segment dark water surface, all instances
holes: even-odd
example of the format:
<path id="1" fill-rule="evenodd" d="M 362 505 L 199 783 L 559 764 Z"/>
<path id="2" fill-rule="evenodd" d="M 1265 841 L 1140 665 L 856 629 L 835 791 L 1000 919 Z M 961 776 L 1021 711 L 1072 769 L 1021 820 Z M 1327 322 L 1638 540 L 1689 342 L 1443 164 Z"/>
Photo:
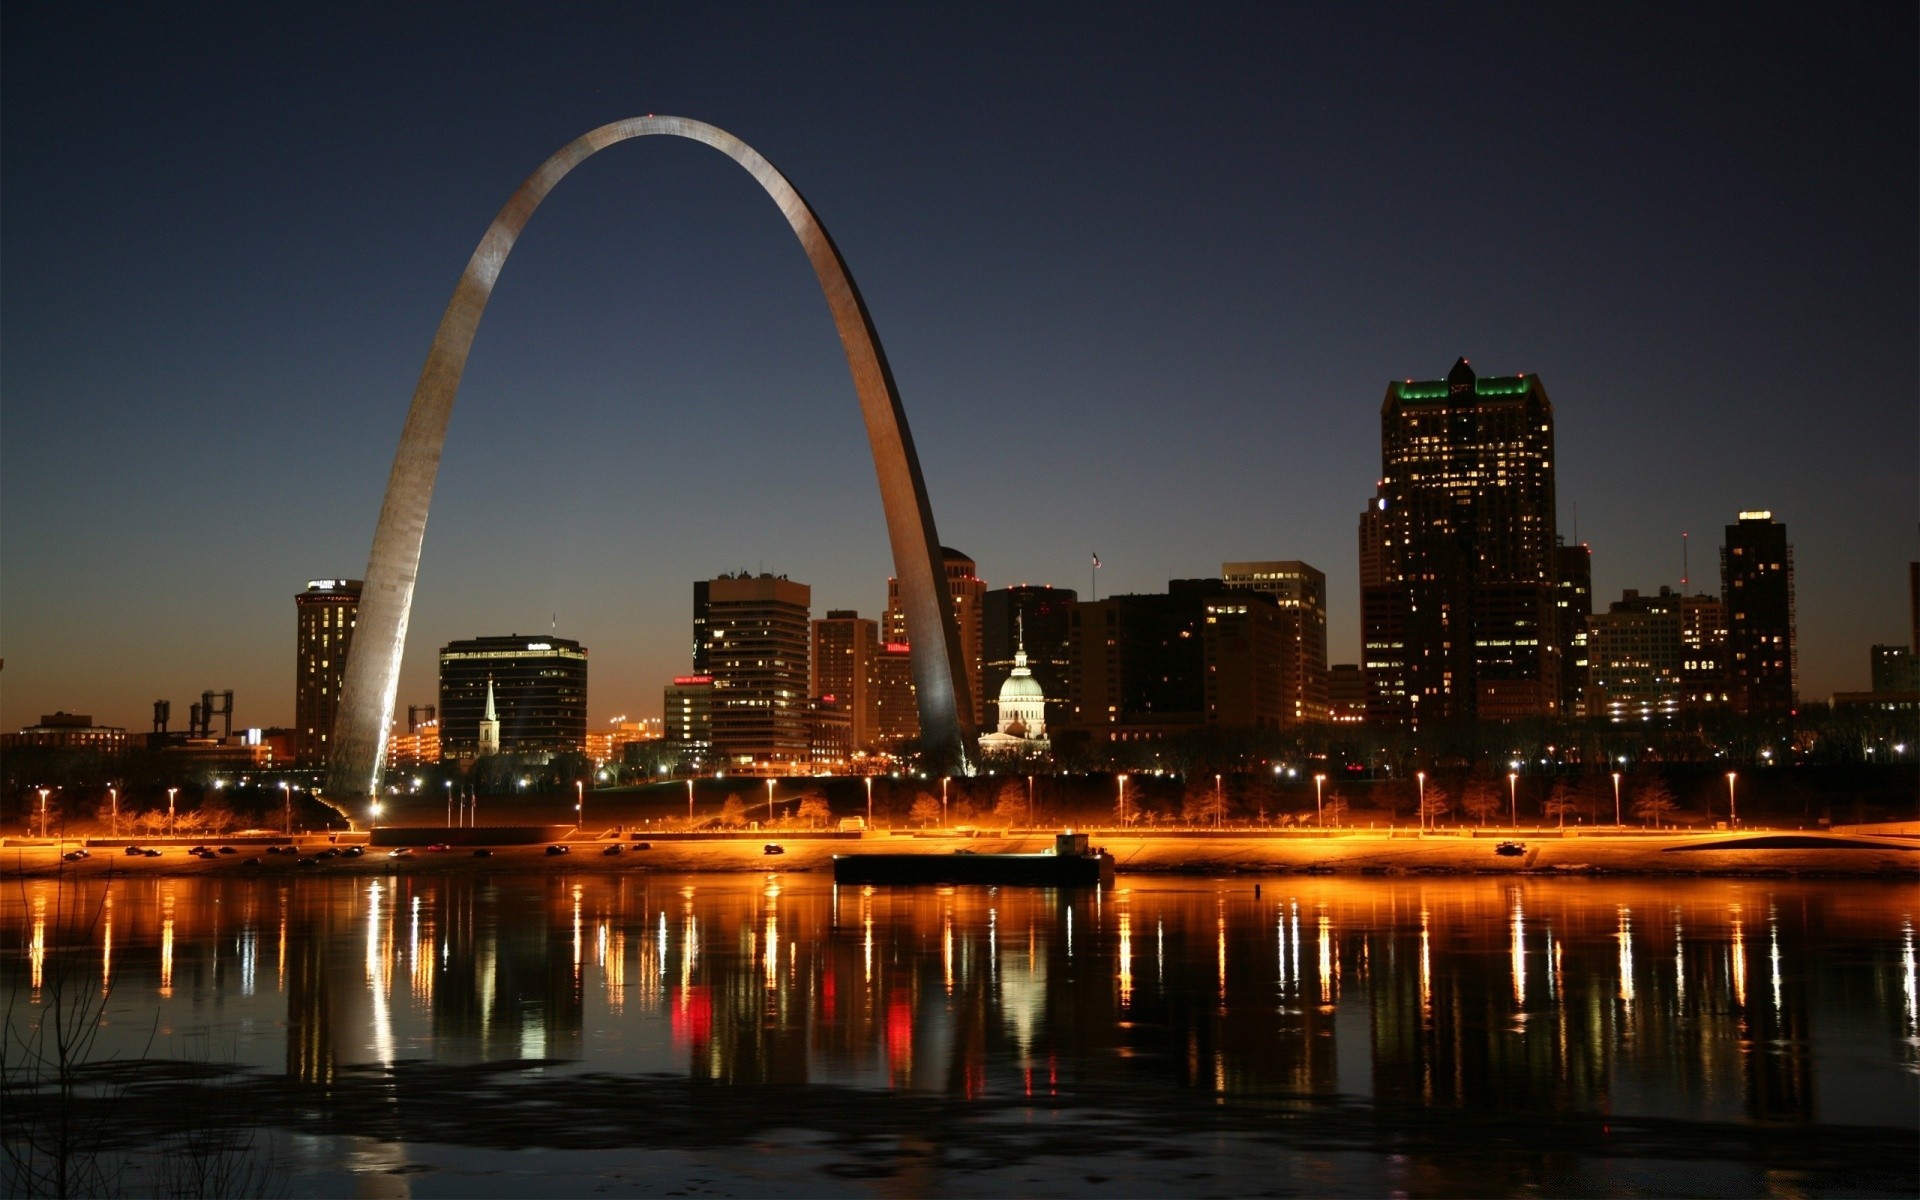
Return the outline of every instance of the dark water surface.
<path id="1" fill-rule="evenodd" d="M 685 1195 L 1900 1194 L 1920 1189 L 1920 1025 L 1912 887 L 1849 882 L 1271 878 L 1261 881 L 1134 879 L 1103 895 L 1002 889 L 840 890 L 818 876 L 630 876 L 265 881 L 128 879 L 106 886 L 27 881 L 0 900 L 13 1022 L 45 1020 L 109 986 L 90 1082 L 115 1147 L 138 1151 L 210 1126 L 268 1168 L 293 1195 L 681 1194 Z M 8 1103 L 12 1134 L 36 1110 L 16 1095 Z"/>

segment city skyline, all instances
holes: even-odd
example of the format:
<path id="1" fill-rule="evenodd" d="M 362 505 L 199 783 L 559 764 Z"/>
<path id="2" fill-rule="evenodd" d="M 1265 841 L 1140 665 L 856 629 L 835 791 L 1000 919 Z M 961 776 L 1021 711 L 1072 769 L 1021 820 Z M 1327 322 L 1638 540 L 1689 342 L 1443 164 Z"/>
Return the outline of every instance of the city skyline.
<path id="1" fill-rule="evenodd" d="M 65 708 L 139 730 L 151 701 L 234 688 L 242 725 L 294 724 L 289 595 L 311 578 L 362 576 L 380 483 L 425 346 L 473 238 L 517 180 L 579 128 L 657 110 L 713 120 L 753 143 L 804 186 L 866 291 L 916 433 L 941 540 L 974 556 L 987 588 L 1049 583 L 1087 593 L 1090 553 L 1100 552 L 1099 595 L 1153 591 L 1235 560 L 1302 560 L 1327 573 L 1328 660 L 1359 661 L 1354 514 L 1373 492 L 1381 384 L 1436 376 L 1461 355 L 1489 374 L 1537 373 L 1555 398 L 1560 533 L 1592 544 L 1595 600 L 1681 583 L 1681 532 L 1693 534 L 1691 592 L 1717 591 L 1719 533 L 1741 510 L 1771 509 L 1795 543 L 1802 698 L 1866 687 L 1870 645 L 1904 640 L 1915 492 L 1913 163 L 1874 149 L 1913 143 L 1912 66 L 1873 67 L 1900 35 L 1801 27 L 1777 14 L 1746 26 L 1435 23 L 1238 12 L 1154 51 L 1133 16 L 1098 31 L 1046 14 L 1003 45 L 990 22 L 952 28 L 887 17 L 906 53 L 822 90 L 850 52 L 770 16 L 722 71 L 722 27 L 685 18 L 676 58 L 623 27 L 609 32 L 647 68 L 562 76 L 592 14 L 510 20 L 485 61 L 524 65 L 532 112 L 447 57 L 406 76 L 425 24 L 402 15 L 348 72 L 345 33 L 256 17 L 237 23 L 83 11 L 7 17 L 3 348 L 6 659 L 0 728 Z M 748 567 L 811 582 L 815 608 L 880 617 L 892 568 L 843 364 L 807 271 L 755 190 L 686 149 L 643 146 L 585 169 L 501 279 L 451 439 L 397 702 L 431 701 L 436 647 L 465 636 L 553 628 L 596 649 L 591 721 L 654 712 L 667 679 L 686 672 L 687 581 Z M 1657 60 L 1632 81 L 1601 74 L 1605 36 L 1686 50 L 1726 33 L 1724 63 Z M 1207 55 L 1287 34 L 1307 49 L 1299 79 L 1271 78 L 1249 50 L 1227 52 L 1223 82 L 1201 86 Z M 231 102 L 278 71 L 311 84 L 316 107 L 239 112 Z M 146 86 L 157 120 L 75 136 L 96 107 Z M 1363 45 L 1403 72 L 1417 104 L 1343 78 Z M 1558 70 L 1546 116 L 1501 91 L 1531 77 L 1516 61 Z M 872 103 L 913 66 L 946 81 L 893 112 Z M 1091 43 L 1051 82 L 1020 70 L 1073 33 Z M 1421 91 L 1448 74 L 1426 57 L 1485 47 L 1451 93 Z M 754 68 L 819 98 L 784 112 Z M 1126 65 L 1163 67 L 1167 86 L 1126 89 Z M 1771 81 L 1757 77 L 1792 45 L 1799 68 Z M 1049 157 L 1063 137 L 1085 163 L 1069 172 Z"/>

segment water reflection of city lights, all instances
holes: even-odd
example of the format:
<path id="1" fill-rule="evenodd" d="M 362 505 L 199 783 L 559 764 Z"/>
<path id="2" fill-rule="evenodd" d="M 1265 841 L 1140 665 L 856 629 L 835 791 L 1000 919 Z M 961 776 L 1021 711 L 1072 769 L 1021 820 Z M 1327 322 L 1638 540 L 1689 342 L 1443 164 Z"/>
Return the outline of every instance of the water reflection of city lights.
<path id="1" fill-rule="evenodd" d="M 1902 927 L 1902 960 L 1905 1010 L 1910 1038 L 1920 1034 L 1920 967 L 1917 967 L 1914 929 L 1910 921 L 1905 921 Z"/>
<path id="2" fill-rule="evenodd" d="M 32 919 L 29 949 L 30 982 L 36 1001 L 44 985 L 44 971 L 46 952 L 46 913 L 47 901 L 44 893 L 35 893 L 32 902 Z"/>
<path id="3" fill-rule="evenodd" d="M 1731 925 L 1730 970 L 1734 991 L 1735 1003 L 1744 1009 L 1747 1003 L 1747 979 L 1743 921 L 1741 906 L 1737 904 L 1731 906 Z"/>
<path id="4" fill-rule="evenodd" d="M 1778 922 L 1777 913 L 1770 911 L 1768 924 L 1770 941 L 1769 956 L 1771 983 L 1773 1006 L 1776 1014 L 1780 1012 L 1782 1005 L 1781 991 L 1782 987 L 1781 956 L 1778 933 Z"/>
<path id="5" fill-rule="evenodd" d="M 163 917 L 161 948 L 159 991 L 162 997 L 171 997 L 173 990 L 174 945 L 175 933 L 175 900 L 172 888 L 168 887 L 162 893 L 162 913 Z"/>
<path id="6" fill-rule="evenodd" d="M 1322 1007 L 1331 1007 L 1335 999 L 1335 968 L 1332 947 L 1331 920 L 1323 911 L 1318 920 L 1319 936 L 1319 977 Z"/>
<path id="7" fill-rule="evenodd" d="M 1517 1009 L 1524 1011 L 1527 998 L 1526 983 L 1525 932 L 1524 910 L 1517 888 L 1514 895 L 1510 926 L 1510 948 L 1512 983 L 1514 1003 Z"/>
<path id="8" fill-rule="evenodd" d="M 1120 1006 L 1125 1009 L 1131 1006 L 1133 989 L 1131 915 L 1123 906 L 1119 915 L 1118 942 L 1118 982 Z"/>
<path id="9" fill-rule="evenodd" d="M 1430 916 L 1428 909 L 1423 905 L 1420 912 L 1419 986 L 1423 1026 L 1431 1026 L 1433 1015 L 1432 963 L 1431 958 Z"/>
<path id="10" fill-rule="evenodd" d="M 103 996 L 111 991 L 113 936 L 113 895 L 110 888 L 103 896 L 102 903 L 103 938 L 101 976 L 101 986 Z M 252 995 L 252 980 L 249 972 L 246 994 Z"/>
<path id="11" fill-rule="evenodd" d="M 1618 909 L 1618 948 L 1619 996 L 1629 1016 L 1635 999 L 1635 989 L 1631 918 L 1630 910 L 1623 906 Z"/>

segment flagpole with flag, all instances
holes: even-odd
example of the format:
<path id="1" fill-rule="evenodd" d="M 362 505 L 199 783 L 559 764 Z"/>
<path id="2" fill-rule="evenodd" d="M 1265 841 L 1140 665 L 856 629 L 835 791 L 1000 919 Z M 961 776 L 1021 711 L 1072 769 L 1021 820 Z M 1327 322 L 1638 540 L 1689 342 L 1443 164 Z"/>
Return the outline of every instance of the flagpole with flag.
<path id="1" fill-rule="evenodd" d="M 1102 564 L 1097 552 L 1091 552 L 1091 566 L 1090 570 L 1091 596 L 1092 601 L 1097 601 L 1097 572 Z"/>

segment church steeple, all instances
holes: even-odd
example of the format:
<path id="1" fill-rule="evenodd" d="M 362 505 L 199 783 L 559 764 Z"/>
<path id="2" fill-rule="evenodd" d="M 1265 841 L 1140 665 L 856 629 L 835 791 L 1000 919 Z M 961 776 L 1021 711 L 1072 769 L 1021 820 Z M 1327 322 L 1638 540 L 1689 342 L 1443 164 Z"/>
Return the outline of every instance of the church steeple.
<path id="1" fill-rule="evenodd" d="M 500 723 L 497 716 L 493 680 L 489 677 L 484 714 L 479 723 L 478 734 L 478 754 L 482 757 L 500 754 Z"/>

